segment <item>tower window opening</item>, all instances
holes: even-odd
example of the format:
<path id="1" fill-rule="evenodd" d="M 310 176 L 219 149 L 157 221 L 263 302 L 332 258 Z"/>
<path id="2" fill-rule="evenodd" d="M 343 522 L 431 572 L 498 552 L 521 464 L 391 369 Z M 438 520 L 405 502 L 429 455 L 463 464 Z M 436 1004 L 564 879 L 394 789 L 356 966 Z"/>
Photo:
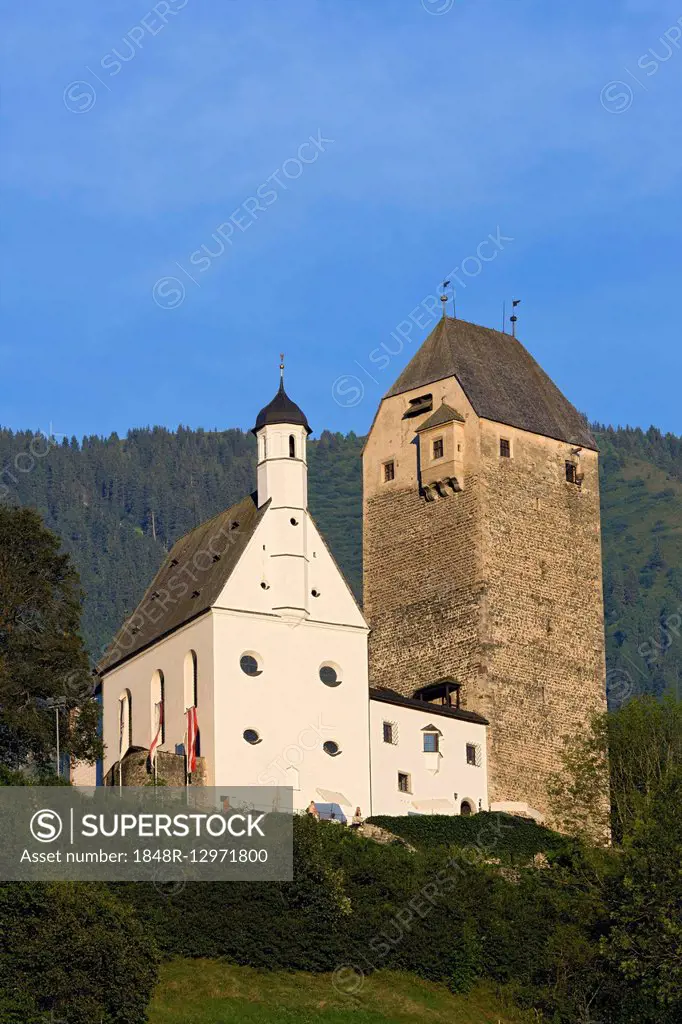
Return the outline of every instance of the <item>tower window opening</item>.
<path id="1" fill-rule="evenodd" d="M 294 435 L 289 435 L 289 458 L 296 458 L 295 439 Z"/>
<path id="2" fill-rule="evenodd" d="M 394 727 L 395 722 L 383 721 L 383 742 L 394 745 L 398 742 L 395 735 L 396 731 Z"/>
<path id="3" fill-rule="evenodd" d="M 384 482 L 389 482 L 394 480 L 395 476 L 395 465 L 393 461 L 389 461 L 384 464 L 383 469 L 383 474 Z"/>
<path id="4" fill-rule="evenodd" d="M 574 462 L 566 461 L 565 465 L 566 481 L 573 484 L 577 484 L 577 467 Z"/>
<path id="5" fill-rule="evenodd" d="M 410 775 L 408 773 L 398 772 L 398 788 L 399 792 L 404 793 L 411 793 Z"/>
<path id="6" fill-rule="evenodd" d="M 443 458 L 444 452 L 444 443 L 442 438 L 438 438 L 433 441 L 433 460 Z"/>
<path id="7" fill-rule="evenodd" d="M 432 410 L 433 406 L 433 398 L 431 393 L 427 393 L 409 401 L 408 409 L 403 413 L 403 419 L 419 415 Z"/>
<path id="8" fill-rule="evenodd" d="M 511 454 L 511 450 L 510 443 L 509 439 L 501 438 L 500 441 L 500 457 L 505 458 L 510 458 Z"/>

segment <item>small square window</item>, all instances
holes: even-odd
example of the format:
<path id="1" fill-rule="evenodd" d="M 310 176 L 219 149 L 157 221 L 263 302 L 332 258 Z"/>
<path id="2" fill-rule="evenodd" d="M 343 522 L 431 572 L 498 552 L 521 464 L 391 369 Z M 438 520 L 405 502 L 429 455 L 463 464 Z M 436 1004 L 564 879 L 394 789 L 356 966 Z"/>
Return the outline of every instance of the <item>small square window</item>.
<path id="1" fill-rule="evenodd" d="M 439 750 L 439 737 L 438 733 L 423 733 L 423 748 L 424 752 L 433 753 L 437 753 Z"/>
<path id="2" fill-rule="evenodd" d="M 393 724 L 390 722 L 383 722 L 383 741 L 386 743 L 393 744 Z"/>
<path id="3" fill-rule="evenodd" d="M 466 759 L 468 765 L 477 766 L 481 766 L 480 745 L 467 743 L 466 746 Z"/>
<path id="4" fill-rule="evenodd" d="M 383 469 L 383 476 L 384 482 L 389 482 L 394 480 L 395 476 L 395 466 L 393 461 L 389 461 L 384 464 Z"/>
<path id="5" fill-rule="evenodd" d="M 398 772 L 398 790 L 403 793 L 410 793 L 411 789 L 410 774 Z"/>
<path id="6" fill-rule="evenodd" d="M 433 460 L 443 458 L 444 452 L 444 443 L 442 438 L 438 438 L 433 441 Z"/>
<path id="7" fill-rule="evenodd" d="M 506 458 L 510 458 L 511 454 L 511 450 L 510 443 L 509 439 L 501 438 L 500 441 L 500 457 Z"/>
<path id="8" fill-rule="evenodd" d="M 566 478 L 567 482 L 575 484 L 577 481 L 577 469 L 576 465 L 572 462 L 566 460 L 565 466 Z"/>

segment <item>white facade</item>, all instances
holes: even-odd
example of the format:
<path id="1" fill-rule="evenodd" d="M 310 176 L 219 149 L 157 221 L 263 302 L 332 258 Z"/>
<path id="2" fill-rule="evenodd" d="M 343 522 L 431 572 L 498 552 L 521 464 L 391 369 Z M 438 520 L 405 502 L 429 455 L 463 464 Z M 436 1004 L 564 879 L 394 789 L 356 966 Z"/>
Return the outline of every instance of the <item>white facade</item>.
<path id="1" fill-rule="evenodd" d="M 349 819 L 358 806 L 364 814 L 455 813 L 487 807 L 485 725 L 460 719 L 426 703 L 422 709 L 369 698 L 367 624 L 307 509 L 307 423 L 281 390 L 274 404 L 285 402 L 299 414 L 292 423 L 282 422 L 280 409 L 258 428 L 257 519 L 243 549 L 209 608 L 107 671 L 102 676 L 104 775 L 120 758 L 120 734 L 124 755 L 130 746 L 148 749 L 157 727 L 157 704 L 164 702 L 164 731 L 160 749 L 176 753 L 186 741 L 186 708 L 197 706 L 201 756 L 205 761 L 208 786 L 292 786 L 295 810 L 303 811 L 311 802 L 340 804 Z M 423 728 L 430 725 L 438 738 L 426 742 L 439 750 L 424 752 Z M 384 742 L 383 722 L 395 723 L 395 743 Z M 476 766 L 466 764 L 467 742 L 478 750 Z M 408 793 L 399 790 L 398 773 L 408 778 Z"/>
<path id="2" fill-rule="evenodd" d="M 410 813 L 441 814 L 476 813 L 479 809 L 488 810 L 486 725 L 441 713 L 438 705 L 424 704 L 423 710 L 373 698 L 370 702 L 370 726 L 372 805 L 374 814 L 405 815 Z"/>

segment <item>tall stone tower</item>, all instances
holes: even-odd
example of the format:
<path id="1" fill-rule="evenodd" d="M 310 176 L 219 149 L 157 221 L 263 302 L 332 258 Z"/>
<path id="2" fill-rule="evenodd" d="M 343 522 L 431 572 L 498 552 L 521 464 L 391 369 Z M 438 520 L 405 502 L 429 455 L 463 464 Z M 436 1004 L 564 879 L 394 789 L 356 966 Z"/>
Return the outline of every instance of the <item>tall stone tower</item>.
<path id="1" fill-rule="evenodd" d="M 364 449 L 364 612 L 370 626 L 370 684 L 430 700 L 451 700 L 451 682 L 458 683 L 460 704 L 489 718 L 489 783 L 491 804 L 502 809 L 548 813 L 548 782 L 558 767 L 564 737 L 582 730 L 592 712 L 606 708 L 598 456 L 596 443 L 586 423 L 515 337 L 444 316 L 382 400 Z"/>

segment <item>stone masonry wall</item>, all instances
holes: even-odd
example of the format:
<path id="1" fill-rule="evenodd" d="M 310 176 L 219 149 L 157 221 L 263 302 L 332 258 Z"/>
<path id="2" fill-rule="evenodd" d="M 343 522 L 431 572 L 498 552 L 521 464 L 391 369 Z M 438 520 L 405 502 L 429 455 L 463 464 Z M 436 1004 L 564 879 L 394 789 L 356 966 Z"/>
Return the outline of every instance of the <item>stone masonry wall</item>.
<path id="1" fill-rule="evenodd" d="M 547 816 L 550 778 L 560 769 L 564 737 L 584 729 L 590 714 L 606 707 L 598 464 L 597 453 L 584 450 L 574 457 L 572 445 L 487 421 L 479 421 L 454 379 L 383 401 L 368 440 L 363 459 L 364 497 L 364 611 L 370 626 L 370 683 L 407 694 L 445 675 L 461 681 L 463 706 L 487 716 L 490 801 L 523 801 Z M 410 398 L 432 390 L 435 409 L 443 398 L 466 417 L 464 491 L 428 502 L 419 493 L 413 439 L 418 420 L 401 418 Z M 576 459 L 585 477 L 581 486 L 566 481 L 565 460 Z M 381 483 L 381 465 L 389 457 L 396 460 L 396 480 Z M 500 457 L 500 437 L 511 441 L 511 459 Z"/>
<path id="2" fill-rule="evenodd" d="M 522 800 L 546 814 L 548 810 L 547 788 L 553 774 L 560 769 L 563 738 L 583 731 L 592 712 L 605 710 L 605 667 L 598 464 L 597 453 L 585 449 L 575 458 L 572 445 L 481 421 L 481 443 L 483 559 L 484 584 L 481 611 L 481 674 L 471 700 L 484 706 L 493 726 L 489 736 L 491 800 Z M 565 462 L 574 458 L 585 476 L 581 486 L 566 481 Z M 499 458 L 499 437 L 510 439 L 512 458 Z"/>
<path id="3" fill-rule="evenodd" d="M 414 487 L 376 495 L 367 501 L 364 512 L 364 571 L 365 587 L 364 610 L 372 629 L 369 648 L 369 668 L 371 684 L 385 686 L 410 696 L 415 689 L 444 676 L 452 676 L 463 683 L 477 677 L 479 665 L 480 544 L 478 537 L 478 505 L 475 482 L 468 480 L 466 491 L 448 498 L 427 503 Z"/>
<path id="4" fill-rule="evenodd" d="M 410 696 L 415 689 L 448 675 L 464 683 L 477 677 L 480 663 L 479 612 L 482 575 L 480 490 L 477 423 L 472 409 L 457 382 L 452 378 L 383 402 L 363 453 L 363 610 L 370 625 L 369 658 L 371 685 L 385 686 Z M 416 428 L 427 416 L 403 419 L 409 400 L 425 392 L 433 393 L 433 410 L 444 401 L 466 417 L 464 432 L 464 490 L 428 503 L 419 492 Z M 395 481 L 383 483 L 382 466 L 388 457 L 395 461 Z M 462 692 L 463 704 L 467 706 L 466 686 Z"/>
<path id="5" fill-rule="evenodd" d="M 137 748 L 124 755 L 122 763 L 122 785 L 127 786 L 150 786 L 153 780 L 148 764 L 149 751 Z M 185 787 L 185 757 L 172 752 L 159 750 L 157 756 L 157 781 L 171 787 Z M 192 777 L 192 785 L 202 786 L 206 785 L 206 773 L 205 758 L 197 757 L 197 770 Z M 104 786 L 119 786 L 119 762 L 116 762 L 109 771 L 104 780 Z"/>

